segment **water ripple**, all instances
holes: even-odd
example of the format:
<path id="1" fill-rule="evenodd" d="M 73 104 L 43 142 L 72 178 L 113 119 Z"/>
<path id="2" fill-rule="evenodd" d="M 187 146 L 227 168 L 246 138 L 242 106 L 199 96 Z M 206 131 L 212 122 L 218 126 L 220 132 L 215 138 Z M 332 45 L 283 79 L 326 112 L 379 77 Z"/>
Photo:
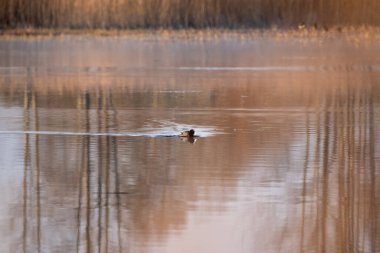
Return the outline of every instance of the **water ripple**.
<path id="1" fill-rule="evenodd" d="M 150 127 L 148 126 L 140 129 L 136 131 L 124 132 L 88 132 L 54 131 L 40 131 L 6 130 L 0 131 L 0 134 L 16 134 L 23 135 L 21 134 L 42 135 L 70 136 L 99 136 L 134 137 L 149 137 L 153 138 L 158 137 L 177 137 L 181 131 L 187 130 L 191 128 L 196 129 L 196 135 L 199 137 L 209 137 L 218 134 L 218 133 L 214 128 L 210 127 L 199 127 L 191 125 L 187 125 L 170 122 L 162 122 L 162 124 L 166 124 L 159 128 Z"/>

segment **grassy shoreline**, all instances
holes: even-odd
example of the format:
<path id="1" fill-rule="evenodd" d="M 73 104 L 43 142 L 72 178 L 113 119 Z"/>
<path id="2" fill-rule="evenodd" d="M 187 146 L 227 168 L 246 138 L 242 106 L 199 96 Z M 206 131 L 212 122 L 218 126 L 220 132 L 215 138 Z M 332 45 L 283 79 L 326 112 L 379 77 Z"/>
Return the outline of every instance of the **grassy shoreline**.
<path id="1" fill-rule="evenodd" d="M 253 28 L 241 29 L 224 29 L 220 28 L 200 29 L 52 29 L 28 28 L 6 29 L 0 29 L 0 38 L 56 38 L 70 36 L 101 37 L 123 37 L 139 39 L 197 39 L 202 40 L 231 37 L 242 39 L 251 39 L 259 37 L 264 37 L 282 39 L 298 39 L 341 38 L 356 42 L 365 41 L 369 41 L 380 42 L 380 27 L 372 26 L 356 26 L 342 27 L 338 26 L 327 29 L 317 29 L 314 27 L 305 27 L 301 26 L 297 28 L 285 29 L 280 29 L 275 27 L 264 29 Z"/>

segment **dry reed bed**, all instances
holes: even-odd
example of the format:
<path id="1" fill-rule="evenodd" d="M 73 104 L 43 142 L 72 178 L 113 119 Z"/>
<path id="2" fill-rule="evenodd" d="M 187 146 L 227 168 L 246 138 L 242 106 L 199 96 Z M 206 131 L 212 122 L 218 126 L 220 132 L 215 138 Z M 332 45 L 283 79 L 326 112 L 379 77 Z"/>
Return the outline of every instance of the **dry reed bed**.
<path id="1" fill-rule="evenodd" d="M 274 25 L 285 27 L 303 25 L 309 26 L 328 27 L 332 25 L 380 25 L 380 1 L 374 0 L 363 0 L 359 1 L 351 0 L 291 0 L 166 0 L 65 0 L 0 0 L 0 26 L 13 28 L 20 27 L 61 28 L 88 28 L 93 29 L 98 28 L 107 29 L 112 28 L 116 29 L 127 28 L 194 28 L 217 27 L 233 28 L 240 27 L 266 27 Z"/>
<path id="2" fill-rule="evenodd" d="M 366 43 L 376 43 L 380 42 L 380 27 L 370 26 L 334 26 L 329 29 L 317 29 L 313 27 L 308 28 L 303 26 L 293 29 L 279 29 L 275 27 L 268 29 L 219 29 L 215 28 L 211 29 L 55 29 L 29 28 L 7 29 L 0 30 L 0 40 L 8 39 L 21 38 L 25 39 L 42 38 L 67 38 L 68 36 L 95 37 L 111 37 L 135 39 L 148 40 L 179 40 L 183 39 L 190 40 L 208 40 L 225 38 L 228 39 L 236 39 L 247 40 L 261 38 L 266 38 L 280 40 L 301 40 L 306 42 L 315 41 L 320 41 L 332 39 L 340 39 L 360 45 Z"/>

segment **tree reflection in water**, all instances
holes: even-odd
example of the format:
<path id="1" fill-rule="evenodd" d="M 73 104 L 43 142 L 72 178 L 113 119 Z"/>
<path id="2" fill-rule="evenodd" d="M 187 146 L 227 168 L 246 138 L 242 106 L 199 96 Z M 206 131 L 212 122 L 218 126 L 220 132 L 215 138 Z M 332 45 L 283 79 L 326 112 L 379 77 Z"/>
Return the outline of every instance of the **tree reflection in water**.
<path id="1" fill-rule="evenodd" d="M 25 76 L 0 76 L 0 110 L 15 108 L 22 120 L 0 123 L 4 132 L 0 137 L 21 146 L 0 164 L 11 171 L 11 160 L 17 160 L 20 184 L 5 186 L 14 191 L 15 201 L 5 207 L 14 223 L 3 227 L 1 233 L 9 232 L 5 239 L 12 251 L 35 252 L 168 252 L 181 248 L 182 252 L 191 252 L 199 237 L 209 242 L 202 249 L 227 251 L 231 245 L 239 252 L 290 252 L 377 252 L 379 248 L 379 185 L 377 164 L 379 99 L 378 75 L 370 71 L 346 70 L 343 66 L 340 70 L 325 68 L 301 71 L 243 72 L 223 72 L 191 71 L 142 70 L 137 74 L 133 72 L 89 74 L 80 72 L 75 74 L 48 74 L 29 67 Z M 199 126 L 213 126 L 219 134 L 199 139 L 191 146 L 177 138 L 170 138 L 106 134 L 132 132 L 143 129 L 160 129 L 162 121 Z M 20 134 L 7 132 L 18 129 Z M 45 134 L 50 131 L 58 134 Z M 105 133 L 100 135 L 87 133 Z"/>
<path id="2" fill-rule="evenodd" d="M 56 150 L 57 146 L 51 145 L 56 137 L 36 134 L 24 134 L 23 250 L 41 252 L 41 247 L 47 243 L 51 226 L 67 226 L 66 233 L 76 224 L 76 236 L 66 240 L 75 240 L 76 252 L 123 252 L 130 249 L 131 240 L 146 242 L 160 234 L 166 235 L 172 230 L 181 230 L 186 223 L 186 212 L 191 211 L 187 206 L 186 201 L 192 202 L 199 198 L 216 198 L 200 192 L 196 187 L 207 187 L 207 181 L 201 181 L 199 185 L 194 184 L 196 175 L 185 169 L 181 171 L 170 170 L 177 162 L 192 169 L 202 165 L 189 159 L 184 163 L 173 160 L 183 156 L 171 148 L 173 140 L 158 141 L 153 138 L 136 144 L 127 137 L 106 136 L 87 136 L 61 137 L 72 139 L 70 143 L 64 144 L 64 149 Z M 289 204 L 294 211 L 289 220 L 282 240 L 299 238 L 299 252 L 306 252 L 375 252 L 378 247 L 377 223 L 378 217 L 378 206 L 375 145 L 376 139 L 373 86 L 340 86 L 322 91 L 306 109 L 304 115 L 304 152 L 301 190 L 297 191 L 298 185 L 294 182 L 292 194 L 301 194 L 300 204 Z M 77 127 L 89 133 L 96 123 L 97 132 L 110 132 L 109 128 L 118 129 L 118 114 L 110 91 L 105 88 L 77 94 Z M 27 85 L 24 94 L 24 129 L 39 131 L 40 120 L 38 91 Z M 249 157 L 230 150 L 233 156 L 221 158 L 222 152 L 208 162 L 202 161 L 203 165 L 210 168 L 222 167 L 213 177 L 238 177 L 228 170 L 230 163 L 243 165 Z M 55 208 L 71 209 L 67 205 L 73 209 L 58 219 L 53 213 Z M 232 144 L 240 150 L 247 149 L 252 143 L 241 141 Z M 58 165 L 54 161 L 54 155 L 48 155 L 48 151 L 61 152 L 62 158 Z M 71 170 L 57 175 L 45 170 L 57 166 L 61 170 Z M 67 200 L 53 204 L 50 194 Z M 70 148 L 72 153 L 65 153 L 68 144 L 75 144 Z M 75 152 L 75 157 L 72 163 L 67 162 Z M 71 241 L 64 244 L 71 250 Z M 159 157 L 162 152 L 170 157 Z M 264 131 L 261 135 L 272 134 Z M 203 145 L 199 149 L 211 147 Z M 223 191 L 220 197 L 223 202 Z"/>

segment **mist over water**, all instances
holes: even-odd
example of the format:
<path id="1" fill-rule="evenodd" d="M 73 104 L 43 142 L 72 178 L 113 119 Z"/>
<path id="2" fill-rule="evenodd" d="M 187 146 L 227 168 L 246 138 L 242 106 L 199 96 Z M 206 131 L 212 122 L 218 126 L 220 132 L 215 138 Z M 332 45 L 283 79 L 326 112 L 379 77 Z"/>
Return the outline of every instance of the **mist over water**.
<path id="1" fill-rule="evenodd" d="M 380 82 L 379 46 L 375 43 L 356 44 L 345 40 L 325 38 L 307 42 L 259 37 L 254 40 L 240 40 L 234 37 L 205 40 L 147 40 L 120 38 L 68 37 L 61 38 L 9 39 L 0 41 L 0 194 L 0 252 L 271 252 L 376 252 L 380 251 L 379 216 Z M 179 132 L 194 128 L 199 137 L 194 141 L 178 137 Z"/>

